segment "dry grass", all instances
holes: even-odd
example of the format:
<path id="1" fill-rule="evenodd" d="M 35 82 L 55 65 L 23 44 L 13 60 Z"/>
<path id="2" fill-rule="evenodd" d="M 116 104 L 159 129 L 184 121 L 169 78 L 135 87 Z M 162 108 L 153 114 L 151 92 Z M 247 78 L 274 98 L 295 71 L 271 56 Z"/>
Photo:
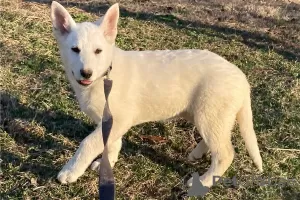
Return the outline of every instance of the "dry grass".
<path id="1" fill-rule="evenodd" d="M 300 104 L 299 23 L 299 5 L 294 3 L 265 1 L 223 1 L 180 1 L 123 1 L 121 3 L 121 19 L 117 44 L 120 48 L 138 50 L 151 49 L 206 48 L 222 55 L 242 69 L 247 75 L 252 86 L 253 106 L 255 127 L 264 162 L 264 177 L 291 178 L 298 179 L 298 184 L 293 184 L 282 187 L 252 185 L 244 186 L 250 176 L 257 172 L 236 129 L 233 130 L 233 141 L 236 152 L 235 160 L 225 176 L 231 177 L 236 175 L 242 186 L 238 188 L 227 188 L 221 185 L 212 188 L 204 199 L 300 199 L 300 163 L 298 151 L 286 151 L 277 149 L 300 149 Z M 1 96 L 0 101 L 1 124 L 0 128 L 1 164 L 0 194 L 2 199 L 97 199 L 97 174 L 89 170 L 75 184 L 61 185 L 56 181 L 56 174 L 72 155 L 80 142 L 94 128 L 86 116 L 81 113 L 63 71 L 59 58 L 57 46 L 52 36 L 48 0 L 15 1 L 4 0 L 0 1 L 0 64 L 1 68 L 0 79 Z M 210 164 L 210 155 L 205 156 L 199 163 L 189 163 L 185 157 L 200 138 L 192 125 L 181 120 L 165 123 L 147 123 L 131 129 L 126 135 L 120 159 L 114 170 L 117 182 L 117 199 L 187 199 L 183 180 L 192 172 L 204 173 Z M 76 21 L 95 20 L 99 10 L 103 13 L 109 4 L 102 1 L 88 1 L 70 0 L 65 2 Z M 139 135 L 154 135 L 166 138 L 168 142 L 160 144 L 152 144 L 141 139 Z"/>

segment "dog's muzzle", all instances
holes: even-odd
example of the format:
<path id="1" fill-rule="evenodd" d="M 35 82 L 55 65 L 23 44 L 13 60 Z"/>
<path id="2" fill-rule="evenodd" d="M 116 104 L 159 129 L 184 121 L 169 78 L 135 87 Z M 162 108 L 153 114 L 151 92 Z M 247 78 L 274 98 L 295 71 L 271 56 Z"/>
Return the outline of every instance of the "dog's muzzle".
<path id="1" fill-rule="evenodd" d="M 79 84 L 83 86 L 87 86 L 91 84 L 92 84 L 93 81 L 85 79 L 83 80 L 76 80 Z M 76 78 L 73 71 L 72 72 L 72 73 L 75 79 L 76 79 Z"/>

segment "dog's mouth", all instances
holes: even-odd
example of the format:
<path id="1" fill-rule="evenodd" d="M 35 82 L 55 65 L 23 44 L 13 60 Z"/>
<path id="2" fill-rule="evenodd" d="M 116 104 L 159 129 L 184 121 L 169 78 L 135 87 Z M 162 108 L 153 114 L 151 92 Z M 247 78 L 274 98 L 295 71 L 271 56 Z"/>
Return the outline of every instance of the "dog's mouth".
<path id="1" fill-rule="evenodd" d="M 89 80 L 77 80 L 78 83 L 83 86 L 87 86 L 91 84 L 93 81 Z M 75 78 L 73 70 L 72 73 Z"/>
<path id="2" fill-rule="evenodd" d="M 93 81 L 89 80 L 77 80 L 77 82 L 81 85 L 86 86 L 90 85 Z"/>

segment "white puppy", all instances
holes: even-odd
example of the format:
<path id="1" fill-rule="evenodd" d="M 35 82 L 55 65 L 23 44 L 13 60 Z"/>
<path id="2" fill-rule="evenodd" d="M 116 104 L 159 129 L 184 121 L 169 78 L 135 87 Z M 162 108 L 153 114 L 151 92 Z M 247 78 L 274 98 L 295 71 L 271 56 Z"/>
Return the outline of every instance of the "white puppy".
<path id="1" fill-rule="evenodd" d="M 246 78 L 241 70 L 223 58 L 207 50 L 188 50 L 134 51 L 124 51 L 114 46 L 117 33 L 117 25 L 119 17 L 119 8 L 117 3 L 111 6 L 103 18 L 94 23 L 86 22 L 77 24 L 63 6 L 53 0 L 51 8 L 51 16 L 55 38 L 58 42 L 61 56 L 67 76 L 75 92 L 82 110 L 98 124 L 98 128 L 84 139 L 74 156 L 63 168 L 58 175 L 58 180 L 62 183 L 68 183 L 76 181 L 84 172 L 91 163 L 103 150 L 103 146 L 101 130 L 101 119 L 105 102 L 103 87 L 103 77 L 110 65 L 112 65 L 110 76 L 113 81 L 113 86 L 109 101 L 114 121 L 109 142 L 109 158 L 112 165 L 117 161 L 119 152 L 121 148 L 121 137 L 133 126 L 145 122 L 162 120 L 177 117 L 182 117 L 191 122 L 196 126 L 203 139 L 189 155 L 190 160 L 198 159 L 210 149 L 212 156 L 211 166 L 207 172 L 199 178 L 202 184 L 208 187 L 212 186 L 214 176 L 222 176 L 233 161 L 234 152 L 231 140 L 231 131 L 237 118 L 242 137 L 245 141 L 248 152 L 259 170 L 262 171 L 262 160 L 260 155 L 256 137 L 253 127 L 250 94 L 250 88 Z M 96 161 L 92 166 L 96 168 L 100 161 Z"/>

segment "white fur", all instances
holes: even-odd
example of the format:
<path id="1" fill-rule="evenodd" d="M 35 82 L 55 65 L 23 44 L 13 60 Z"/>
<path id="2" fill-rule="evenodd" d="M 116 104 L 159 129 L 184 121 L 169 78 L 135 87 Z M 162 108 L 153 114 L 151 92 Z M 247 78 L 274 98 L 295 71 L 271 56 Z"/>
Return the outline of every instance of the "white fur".
<path id="1" fill-rule="evenodd" d="M 232 162 L 234 156 L 234 152 L 231 141 L 231 130 L 237 117 L 240 129 L 250 155 L 261 172 L 262 170 L 262 162 L 253 128 L 252 115 L 250 99 L 250 88 L 245 76 L 241 70 L 221 57 L 207 50 L 188 50 L 134 51 L 124 51 L 114 46 L 114 42 L 117 32 L 117 25 L 119 14 L 118 4 L 113 5 L 101 19 L 94 23 L 85 22 L 80 24 L 76 24 L 65 9 L 58 2 L 53 2 L 51 14 L 54 30 L 54 34 L 59 44 L 60 52 L 67 76 L 76 94 L 82 110 L 98 124 L 98 128 L 83 140 L 72 159 L 62 169 L 58 176 L 59 182 L 66 183 L 76 181 L 91 163 L 103 150 L 101 131 L 101 119 L 105 101 L 103 89 L 103 75 L 111 63 L 113 68 L 110 75 L 113 82 L 113 88 L 109 98 L 111 111 L 114 118 L 114 122 L 109 142 L 109 159 L 113 164 L 117 161 L 119 152 L 121 148 L 121 137 L 133 126 L 145 122 L 162 120 L 175 117 L 182 117 L 195 124 L 203 139 L 189 155 L 190 160 L 198 159 L 209 150 L 212 154 L 212 160 L 211 167 L 200 179 L 204 185 L 210 187 L 214 176 L 221 176 L 228 168 Z M 84 79 L 80 74 L 80 69 L 91 69 L 93 73 L 90 79 L 93 83 L 88 86 L 82 86 L 76 81 Z M 81 51 L 78 55 L 70 49 L 76 45 Z M 92 164 L 93 169 L 98 168 L 99 160 Z M 103 51 L 99 54 L 93 53 L 98 47 Z"/>

